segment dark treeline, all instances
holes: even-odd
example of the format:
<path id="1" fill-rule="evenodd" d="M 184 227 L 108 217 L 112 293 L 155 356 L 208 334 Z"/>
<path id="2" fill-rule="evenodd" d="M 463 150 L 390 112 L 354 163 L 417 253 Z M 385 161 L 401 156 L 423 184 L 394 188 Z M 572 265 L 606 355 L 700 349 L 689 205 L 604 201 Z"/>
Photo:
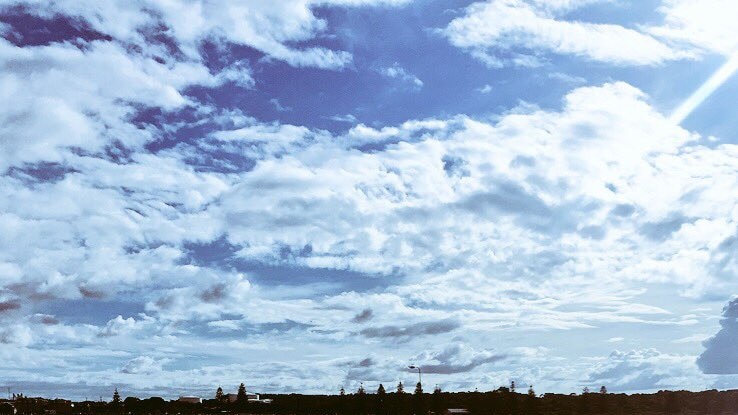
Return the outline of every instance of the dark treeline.
<path id="1" fill-rule="evenodd" d="M 663 391 L 653 394 L 637 394 L 633 395 L 600 393 L 589 393 L 577 395 L 547 394 L 540 396 L 533 394 L 514 393 L 505 389 L 489 392 L 437 392 L 422 395 L 389 393 L 385 394 L 355 394 L 342 396 L 290 395 L 271 395 L 275 405 L 261 413 L 290 414 L 395 415 L 444 414 L 450 409 L 467 409 L 469 414 L 486 415 L 522 415 L 579 414 L 588 415 L 611 414 L 615 415 L 658 414 L 738 414 L 738 391 L 671 392 Z"/>
<path id="2" fill-rule="evenodd" d="M 615 415 L 660 414 L 738 414 L 738 390 L 693 392 L 681 391 L 675 392 L 663 391 L 653 394 L 639 394 L 631 395 L 606 393 L 603 388 L 602 393 L 562 394 L 546 394 L 538 397 L 531 389 L 526 393 L 511 392 L 507 387 L 488 392 L 442 392 L 438 388 L 432 393 L 387 393 L 382 386 L 376 393 L 367 393 L 362 389 L 353 394 L 326 395 L 276 394 L 262 396 L 272 400 L 271 403 L 253 402 L 243 399 L 232 403 L 221 399 L 208 399 L 199 404 L 165 400 L 157 397 L 142 399 L 131 397 L 123 399 L 117 398 L 112 402 L 101 402 L 89 401 L 73 403 L 69 401 L 19 397 L 12 401 L 0 403 L 0 415 L 10 414 L 25 415 L 80 415 L 91 414 L 126 415 L 263 414 L 326 415 L 330 414 L 347 415 L 419 415 L 455 413 L 467 413 L 481 415 L 523 415 L 580 414 L 584 415 L 611 414 Z"/>

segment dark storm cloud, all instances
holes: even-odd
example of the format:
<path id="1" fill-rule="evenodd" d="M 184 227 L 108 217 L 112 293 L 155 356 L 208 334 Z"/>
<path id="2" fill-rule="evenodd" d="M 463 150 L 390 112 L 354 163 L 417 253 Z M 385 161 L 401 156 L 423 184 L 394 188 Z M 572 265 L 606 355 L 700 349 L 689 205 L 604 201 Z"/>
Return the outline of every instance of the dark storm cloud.
<path id="1" fill-rule="evenodd" d="M 204 291 L 200 296 L 203 301 L 210 302 L 216 302 L 224 298 L 226 294 L 226 286 L 223 284 L 218 284 Z"/>
<path id="2" fill-rule="evenodd" d="M 372 338 L 402 338 L 421 335 L 432 335 L 450 332 L 462 326 L 457 320 L 442 320 L 442 321 L 424 322 L 414 324 L 406 326 L 387 326 L 366 328 L 359 332 L 363 335 Z"/>
<path id="3" fill-rule="evenodd" d="M 53 316 L 49 315 L 38 315 L 37 318 L 39 322 L 45 325 L 56 325 L 60 323 L 59 319 Z"/>
<path id="4" fill-rule="evenodd" d="M 361 360 L 358 364 L 358 366 L 363 367 L 370 367 L 375 365 L 375 364 L 374 360 L 370 358 L 368 358 Z"/>
<path id="5" fill-rule="evenodd" d="M 372 367 L 377 365 L 377 363 L 372 357 L 368 357 L 358 361 L 353 360 L 349 361 L 343 361 L 338 363 L 337 366 L 341 367 L 360 368 L 367 368 Z"/>
<path id="6" fill-rule="evenodd" d="M 442 350 L 421 356 L 417 357 L 423 373 L 442 374 L 452 374 L 469 372 L 484 364 L 491 363 L 507 359 L 509 355 L 495 353 L 491 350 L 475 350 L 461 343 L 458 343 L 447 346 Z"/>
<path id="7" fill-rule="evenodd" d="M 451 362 L 435 364 L 427 364 L 422 367 L 423 372 L 437 374 L 450 374 L 470 372 L 479 366 L 487 363 L 491 363 L 503 360 L 508 357 L 505 355 L 492 355 L 488 356 L 478 356 L 466 363 L 455 363 Z"/>
<path id="8" fill-rule="evenodd" d="M 91 289 L 84 287 L 78 287 L 79 291 L 82 295 L 84 298 L 95 299 L 101 299 L 105 297 L 105 294 L 101 291 Z"/>
<path id="9" fill-rule="evenodd" d="M 353 317 L 351 321 L 355 323 L 362 323 L 371 320 L 373 317 L 373 313 L 372 309 L 367 308 L 362 311 Z"/>
<path id="10" fill-rule="evenodd" d="M 21 303 L 17 300 L 10 300 L 6 301 L 0 301 L 0 313 L 6 312 L 19 309 L 21 308 Z"/>

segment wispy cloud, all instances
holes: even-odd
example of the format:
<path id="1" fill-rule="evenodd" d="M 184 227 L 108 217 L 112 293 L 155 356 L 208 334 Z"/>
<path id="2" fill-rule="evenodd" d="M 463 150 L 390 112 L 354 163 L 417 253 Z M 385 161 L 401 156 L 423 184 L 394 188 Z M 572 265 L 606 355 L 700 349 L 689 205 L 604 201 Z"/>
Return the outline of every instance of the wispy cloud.
<path id="1" fill-rule="evenodd" d="M 453 20 L 441 32 L 455 46 L 462 48 L 492 67 L 499 67 L 511 65 L 524 66 L 540 66 L 540 55 L 547 53 L 576 56 L 617 65 L 655 65 L 665 61 L 688 58 L 694 55 L 689 52 L 676 49 L 644 32 L 618 25 L 565 20 L 557 16 L 556 11 L 582 6 L 588 2 L 566 2 L 565 6 L 545 7 L 548 3 L 519 0 L 491 0 L 474 3 L 467 8 L 464 15 Z"/>
<path id="2" fill-rule="evenodd" d="M 423 81 L 413 74 L 409 72 L 398 63 L 396 62 L 390 66 L 377 68 L 377 72 L 386 77 L 398 80 L 405 83 L 409 84 L 412 88 L 417 89 L 421 89 L 424 85 Z"/>

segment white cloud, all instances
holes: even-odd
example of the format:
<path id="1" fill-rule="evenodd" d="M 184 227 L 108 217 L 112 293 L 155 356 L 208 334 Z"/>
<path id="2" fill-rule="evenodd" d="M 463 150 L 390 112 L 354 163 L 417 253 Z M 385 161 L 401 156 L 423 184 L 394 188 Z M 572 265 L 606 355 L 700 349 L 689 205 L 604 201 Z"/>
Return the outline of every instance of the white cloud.
<path id="1" fill-rule="evenodd" d="M 308 40 L 318 35 L 326 29 L 326 21 L 315 16 L 311 9 L 314 5 L 355 6 L 383 5 L 388 6 L 402 5 L 403 1 L 364 0 L 360 1 L 323 1 L 293 0 L 276 2 L 260 1 L 256 4 L 249 1 L 228 1 L 220 0 L 213 2 L 196 1 L 186 4 L 166 1 L 154 0 L 137 3 L 102 4 L 96 1 L 56 2 L 4 0 L 6 6 L 21 4 L 30 5 L 29 9 L 38 15 L 60 14 L 84 19 L 92 28 L 122 41 L 137 44 L 147 49 L 151 48 L 146 39 L 147 32 L 155 32 L 157 26 L 164 27 L 163 34 L 173 39 L 179 49 L 188 57 L 198 59 L 198 46 L 201 41 L 211 39 L 219 42 L 246 45 L 261 51 L 270 58 L 282 60 L 294 66 L 311 66 L 329 69 L 339 69 L 349 64 L 353 58 L 347 51 L 336 51 L 321 47 L 293 48 L 288 43 Z"/>
<path id="2" fill-rule="evenodd" d="M 733 299 L 724 307 L 722 318 L 720 321 L 720 330 L 713 336 L 703 342 L 705 349 L 697 360 L 697 364 L 703 373 L 714 374 L 738 374 L 738 353 L 736 352 L 735 345 L 738 340 L 738 299 Z"/>
<path id="3" fill-rule="evenodd" d="M 442 351 L 429 351 L 413 357 L 412 361 L 422 366 L 423 370 L 426 374 L 444 374 L 463 373 L 471 371 L 480 366 L 497 362 L 509 358 L 505 354 L 489 350 L 482 350 L 478 351 L 464 344 L 457 343 L 446 346 Z"/>
<path id="4" fill-rule="evenodd" d="M 0 344 L 11 345 L 26 346 L 31 344 L 33 340 L 31 329 L 25 325 L 19 324 L 15 324 L 0 328 Z"/>
<path id="5" fill-rule="evenodd" d="M 201 2 L 183 5 L 162 1 L 138 3 L 103 4 L 95 1 L 69 2 L 53 2 L 8 0 L 0 2 L 3 9 L 23 4 L 25 12 L 47 18 L 54 14 L 80 19 L 92 29 L 111 36 L 112 40 L 86 41 L 79 39 L 74 43 L 53 43 L 43 46 L 19 47 L 0 39 L 1 99 L 6 105 L 0 109 L 4 147 L 0 150 L 0 170 L 5 171 L 8 167 L 41 161 L 63 163 L 68 149 L 74 148 L 93 153 L 104 152 L 117 143 L 128 149 L 137 148 L 154 139 L 153 131 L 136 127 L 129 121 L 143 107 L 155 107 L 165 112 L 200 105 L 183 96 L 181 91 L 192 85 L 213 87 L 229 81 L 243 88 L 253 88 L 255 83 L 251 73 L 252 62 L 235 61 L 213 74 L 205 65 L 199 49 L 203 41 L 212 41 L 224 57 L 229 57 L 229 44 L 249 45 L 265 53 L 267 59 L 281 59 L 293 65 L 338 69 L 352 62 L 350 53 L 317 47 L 296 49 L 286 45 L 291 42 L 308 41 L 325 30 L 327 22 L 314 16 L 311 1 L 260 2 L 258 9 L 249 2 L 226 1 L 206 5 Z M 399 5 L 404 2 L 377 1 L 343 2 L 320 2 L 338 6 Z M 12 30 L 6 25 L 3 30 Z"/>
<path id="6" fill-rule="evenodd" d="M 689 356 L 663 353 L 653 349 L 644 349 L 625 352 L 615 351 L 605 360 L 597 365 L 590 374 L 588 381 L 592 384 L 602 384 L 607 385 L 609 391 L 626 392 L 653 392 L 666 389 L 677 390 L 686 388 L 691 389 L 698 379 L 705 385 L 711 381 L 699 372 L 694 362 L 694 356 Z"/>
<path id="7" fill-rule="evenodd" d="M 585 78 L 577 76 L 573 76 L 565 73 L 558 72 L 548 73 L 547 77 L 550 79 L 573 85 L 580 85 L 588 83 Z"/>
<path id="8" fill-rule="evenodd" d="M 358 121 L 356 117 L 352 114 L 346 114 L 342 115 L 335 115 L 328 117 L 327 118 L 327 119 L 338 122 L 355 124 Z"/>
<path id="9" fill-rule="evenodd" d="M 100 152 L 110 143 L 117 140 L 127 147 L 138 147 L 152 138 L 149 131 L 137 129 L 126 121 L 135 111 L 135 105 L 154 106 L 167 110 L 173 110 L 189 103 L 178 90 L 194 83 L 213 83 L 214 79 L 204 68 L 196 64 L 182 63 L 163 65 L 150 58 L 131 56 L 120 45 L 99 41 L 90 43 L 85 51 L 68 44 L 20 48 L 0 39 L 0 63 L 3 69 L 0 81 L 2 85 L 2 127 L 0 133 L 5 139 L 0 155 L 0 169 L 26 162 L 49 161 L 60 162 L 64 160 L 66 148 L 74 147 L 93 152 Z"/>
<path id="10" fill-rule="evenodd" d="M 478 93 L 486 94 L 490 93 L 493 89 L 492 85 L 486 84 L 485 85 L 476 89 Z"/>
<path id="11" fill-rule="evenodd" d="M 283 112 L 287 112 L 292 111 L 292 107 L 283 106 L 278 99 L 274 98 L 273 98 L 268 101 L 275 107 L 276 111 Z"/>
<path id="12" fill-rule="evenodd" d="M 204 383 L 241 377 L 244 365 L 230 365 L 226 357 L 235 348 L 249 351 L 248 359 L 264 362 L 275 348 L 285 351 L 291 364 L 258 363 L 254 372 L 274 381 L 259 385 L 272 391 L 300 387 L 310 391 L 331 391 L 350 374 L 329 357 L 308 359 L 325 353 L 325 343 L 349 357 L 357 354 L 348 338 L 364 332 L 363 340 L 390 356 L 382 368 L 401 380 L 406 359 L 415 357 L 451 375 L 467 369 L 476 380 L 483 379 L 477 368 L 497 359 L 489 345 L 463 344 L 422 356 L 415 353 L 420 345 L 404 333 L 449 334 L 476 339 L 497 331 L 588 330 L 614 322 L 638 325 L 686 325 L 695 321 L 652 305 L 642 295 L 643 282 L 671 282 L 696 297 L 727 289 L 737 262 L 730 242 L 736 227 L 734 174 L 738 156 L 735 145 L 700 146 L 700 138 L 674 125 L 655 110 L 641 91 L 621 82 L 569 92 L 560 111 L 523 108 L 488 121 L 463 116 L 411 121 L 377 129 L 358 124 L 341 136 L 294 125 L 261 123 L 238 112 L 218 112 L 189 101 L 181 92 L 190 85 L 216 85 L 227 81 L 253 88 L 253 80 L 244 63 L 214 74 L 192 56 L 160 64 L 151 48 L 134 54 L 117 42 L 87 42 L 82 49 L 66 44 L 21 48 L 2 43 L 4 92 L 27 92 L 4 108 L 2 164 L 18 171 L 0 178 L 0 235 L 0 276 L 9 313 L 35 315 L 47 300 L 92 303 L 133 299 L 135 312 L 109 316 L 101 323 L 49 324 L 36 317 L 20 325 L 3 316 L 1 338 L 18 356 L 12 378 L 33 377 L 38 364 L 53 368 L 43 375 L 61 382 L 83 381 L 82 375 L 104 382 L 130 377 L 145 386 L 191 388 L 194 376 Z M 217 132 L 152 155 L 143 146 L 163 133 L 156 128 L 138 129 L 129 122 L 136 109 L 149 106 L 175 111 L 189 108 L 219 125 Z M 83 15 L 129 42 L 143 42 L 134 29 L 150 21 L 121 6 L 95 3 L 89 10 L 64 10 Z M 308 53 L 278 46 L 319 34 L 323 25 L 304 6 L 295 27 L 268 34 L 277 44 L 254 38 L 275 59 Z M 219 31 L 199 21 L 204 12 L 195 8 L 163 11 L 181 45 Z M 249 168 L 205 172 L 190 164 L 190 157 L 206 157 L 216 152 L 255 160 Z M 234 268 L 246 261 L 291 269 L 284 281 L 265 281 Z M 235 250 L 233 262 L 209 263 L 191 252 L 191 245 L 219 243 Z M 489 382 L 541 378 L 547 369 L 540 355 L 517 357 L 538 363 L 543 369 L 507 368 Z M 57 162 L 63 170 L 50 181 L 34 180 L 26 163 Z M 103 359 L 104 370 L 80 363 L 87 370 L 64 371 L 80 361 L 80 350 Z M 388 75 L 418 87 L 422 82 L 397 65 Z M 218 364 L 177 369 L 197 354 L 205 354 Z M 119 161 L 105 154 L 116 140 L 124 141 Z M 358 324 L 351 319 L 370 308 L 372 319 Z M 375 294 L 362 293 L 361 283 L 376 283 Z M 194 28 L 174 20 L 189 12 Z M 318 374 L 307 385 L 296 382 L 305 373 Z M 249 340 L 228 338 L 251 329 Z M 171 354 L 171 365 L 150 350 Z M 463 388 L 464 378 L 457 376 L 449 384 Z M 218 34 L 234 42 L 241 34 Z M 46 356 L 31 346 L 44 343 Z"/>
<path id="13" fill-rule="evenodd" d="M 254 88 L 255 82 L 251 74 L 251 69 L 247 62 L 243 61 L 237 61 L 220 71 L 217 75 L 218 81 L 222 83 L 227 82 L 232 82 L 244 88 Z"/>
<path id="14" fill-rule="evenodd" d="M 122 373 L 131 374 L 143 374 L 150 375 L 162 371 L 162 366 L 166 361 L 158 361 L 151 357 L 147 356 L 140 356 L 126 362 L 126 363 L 121 370 Z"/>
<path id="15" fill-rule="evenodd" d="M 738 52 L 738 29 L 734 23 L 738 15 L 738 4 L 730 0 L 663 0 L 660 10 L 664 15 L 664 24 L 650 28 L 650 32 L 657 36 L 669 39 L 707 51 L 731 56 Z"/>
<path id="16" fill-rule="evenodd" d="M 119 314 L 117 317 L 108 321 L 104 328 L 103 327 L 98 335 L 102 337 L 109 337 L 129 334 L 134 331 L 143 329 L 148 324 L 152 324 L 152 319 L 145 316 L 142 320 L 137 320 L 132 317 L 124 318 Z"/>
<path id="17" fill-rule="evenodd" d="M 551 53 L 576 56 L 617 65 L 654 65 L 666 61 L 691 57 L 689 53 L 673 49 L 655 38 L 638 30 L 624 27 L 619 25 L 562 20 L 557 17 L 556 12 L 581 6 L 588 2 L 558 2 L 554 4 L 521 0 L 491 0 L 472 4 L 465 11 L 464 16 L 454 19 L 442 32 L 453 45 L 468 51 L 491 67 L 499 67 L 513 64 L 520 66 L 536 66 L 540 64 L 540 53 Z"/>
<path id="18" fill-rule="evenodd" d="M 423 81 L 413 74 L 409 72 L 398 63 L 396 62 L 390 66 L 377 69 L 378 73 L 386 77 L 396 79 L 402 82 L 410 84 L 413 88 L 418 89 L 422 88 L 424 84 Z"/>
<path id="19" fill-rule="evenodd" d="M 533 0 L 529 1 L 537 7 L 546 9 L 552 11 L 567 11 L 583 7 L 591 4 L 612 2 L 612 0 Z"/>

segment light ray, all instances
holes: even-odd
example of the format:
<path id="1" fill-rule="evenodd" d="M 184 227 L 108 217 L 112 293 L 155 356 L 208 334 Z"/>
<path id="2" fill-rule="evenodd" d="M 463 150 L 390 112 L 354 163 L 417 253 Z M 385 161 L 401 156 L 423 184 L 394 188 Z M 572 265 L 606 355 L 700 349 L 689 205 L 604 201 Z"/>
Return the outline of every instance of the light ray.
<path id="1" fill-rule="evenodd" d="M 738 52 L 729 58 L 719 69 L 671 114 L 670 120 L 678 125 L 682 122 L 697 108 L 720 87 L 738 71 Z"/>

